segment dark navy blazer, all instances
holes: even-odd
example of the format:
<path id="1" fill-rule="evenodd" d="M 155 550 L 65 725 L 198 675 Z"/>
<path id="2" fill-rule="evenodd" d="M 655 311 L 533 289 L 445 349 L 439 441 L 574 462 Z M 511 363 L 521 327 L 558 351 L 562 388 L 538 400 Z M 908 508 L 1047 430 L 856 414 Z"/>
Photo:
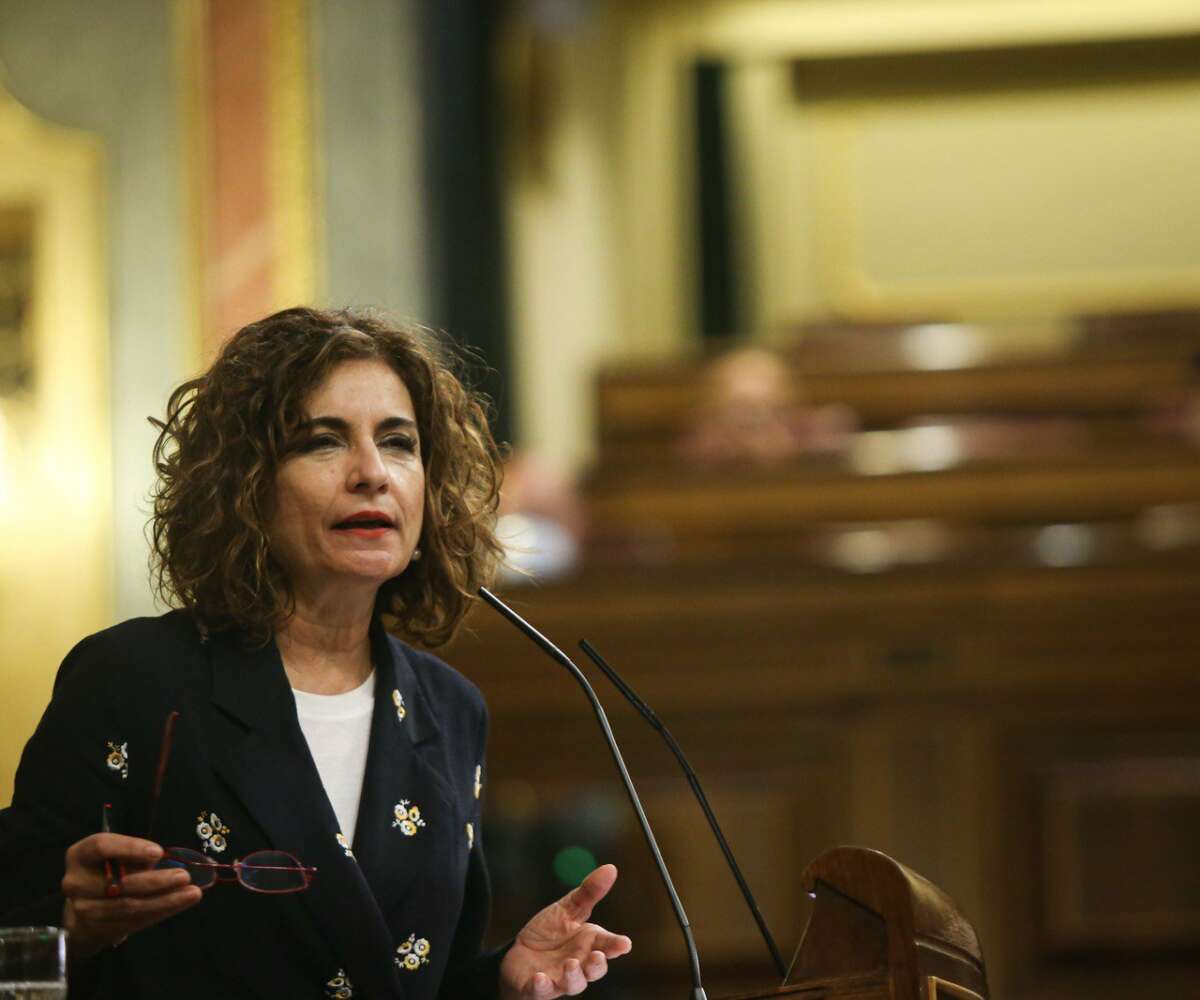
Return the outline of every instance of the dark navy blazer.
<path id="1" fill-rule="evenodd" d="M 204 852 L 225 865 L 265 847 L 288 851 L 318 871 L 309 890 L 289 895 L 261 895 L 232 884 L 214 885 L 199 904 L 73 970 L 71 997 L 276 998 L 366 997 L 423 1000 L 495 996 L 499 955 L 481 956 L 489 899 L 480 835 L 479 800 L 487 722 L 484 700 L 475 686 L 434 656 L 410 648 L 375 626 L 371 632 L 377 682 L 369 748 L 354 843 L 345 843 L 298 723 L 294 700 L 275 643 L 252 649 L 234 632 L 202 636 L 187 614 L 175 613 L 125 622 L 81 641 L 59 670 L 51 703 L 21 757 L 12 806 L 0 813 L 0 925 L 60 923 L 63 900 L 59 890 L 67 846 L 99 830 L 103 803 L 112 802 L 112 830 Z M 154 827 L 150 830 L 150 803 L 165 720 L 173 709 L 180 713 Z"/>

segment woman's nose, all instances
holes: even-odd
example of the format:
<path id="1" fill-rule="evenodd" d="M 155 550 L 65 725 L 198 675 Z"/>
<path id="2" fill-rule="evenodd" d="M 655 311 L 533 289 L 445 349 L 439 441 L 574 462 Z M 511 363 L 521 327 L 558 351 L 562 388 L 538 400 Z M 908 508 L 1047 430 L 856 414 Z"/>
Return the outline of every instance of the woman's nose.
<path id="1" fill-rule="evenodd" d="M 387 471 L 379 450 L 372 442 L 355 450 L 355 461 L 350 473 L 350 485 L 352 490 L 359 491 L 379 492 L 387 488 Z"/>

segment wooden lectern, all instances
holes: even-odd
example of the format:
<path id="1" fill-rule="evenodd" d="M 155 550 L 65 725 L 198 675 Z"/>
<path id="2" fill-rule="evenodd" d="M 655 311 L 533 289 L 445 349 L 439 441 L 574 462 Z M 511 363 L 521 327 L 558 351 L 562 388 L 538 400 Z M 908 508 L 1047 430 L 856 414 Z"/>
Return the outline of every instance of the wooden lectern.
<path id="1" fill-rule="evenodd" d="M 784 987 L 743 995 L 736 1000 L 755 1000 L 767 997 L 795 997 L 799 1000 L 985 1000 L 989 997 L 983 960 L 976 933 L 946 894 L 927 880 L 880 852 L 863 848 L 839 847 L 826 852 L 806 868 L 802 885 L 816 902 Z"/>

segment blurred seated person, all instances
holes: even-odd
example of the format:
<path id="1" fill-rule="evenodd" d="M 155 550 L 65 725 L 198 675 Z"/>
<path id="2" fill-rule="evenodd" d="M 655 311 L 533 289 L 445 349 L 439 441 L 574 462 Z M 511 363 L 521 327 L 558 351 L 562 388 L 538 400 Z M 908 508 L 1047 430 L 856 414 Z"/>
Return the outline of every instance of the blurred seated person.
<path id="1" fill-rule="evenodd" d="M 1200 371 L 1200 354 L 1191 358 L 1191 377 L 1181 385 L 1168 390 L 1161 390 L 1147 400 L 1141 423 L 1150 433 L 1176 439 L 1183 444 L 1193 448 L 1200 447 L 1200 385 L 1196 381 L 1196 376 Z"/>
<path id="2" fill-rule="evenodd" d="M 516 451 L 505 463 L 496 534 L 504 549 L 504 558 L 500 571 L 501 579 L 508 585 L 530 582 L 546 582 L 564 577 L 577 566 L 586 530 L 586 516 L 583 502 L 573 480 L 550 460 L 531 451 Z"/>
<path id="3" fill-rule="evenodd" d="M 842 449 L 859 424 L 854 413 L 848 406 L 835 404 L 814 406 L 803 402 L 787 364 L 775 354 L 759 347 L 733 350 L 709 362 L 689 430 L 679 443 L 679 452 L 688 459 L 708 464 L 741 463 L 761 465 L 776 464 L 809 453 L 835 452 Z"/>

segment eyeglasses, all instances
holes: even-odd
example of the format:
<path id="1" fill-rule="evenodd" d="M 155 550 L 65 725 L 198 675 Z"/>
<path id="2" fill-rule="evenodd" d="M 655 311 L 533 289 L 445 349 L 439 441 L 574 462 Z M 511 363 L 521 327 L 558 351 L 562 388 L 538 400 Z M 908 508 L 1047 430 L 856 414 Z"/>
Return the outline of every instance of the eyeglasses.
<path id="1" fill-rule="evenodd" d="M 275 894 L 303 891 L 309 887 L 316 869 L 303 866 L 297 858 L 287 852 L 268 850 L 256 852 L 230 864 L 219 864 L 200 852 L 187 848 L 173 847 L 167 849 L 163 857 L 156 865 L 156 869 L 186 869 L 193 884 L 205 891 L 218 883 L 238 883 L 252 892 Z"/>
<path id="2" fill-rule="evenodd" d="M 201 852 L 186 847 L 168 847 L 155 869 L 182 869 L 188 872 L 192 884 L 205 891 L 220 882 L 236 883 L 253 892 L 275 894 L 298 892 L 308 889 L 318 869 L 305 866 L 291 853 L 275 850 L 258 851 L 230 864 L 220 864 Z M 180 713 L 173 710 L 166 719 L 150 811 L 147 837 L 152 840 L 159 801 L 172 743 L 174 727 Z"/>

